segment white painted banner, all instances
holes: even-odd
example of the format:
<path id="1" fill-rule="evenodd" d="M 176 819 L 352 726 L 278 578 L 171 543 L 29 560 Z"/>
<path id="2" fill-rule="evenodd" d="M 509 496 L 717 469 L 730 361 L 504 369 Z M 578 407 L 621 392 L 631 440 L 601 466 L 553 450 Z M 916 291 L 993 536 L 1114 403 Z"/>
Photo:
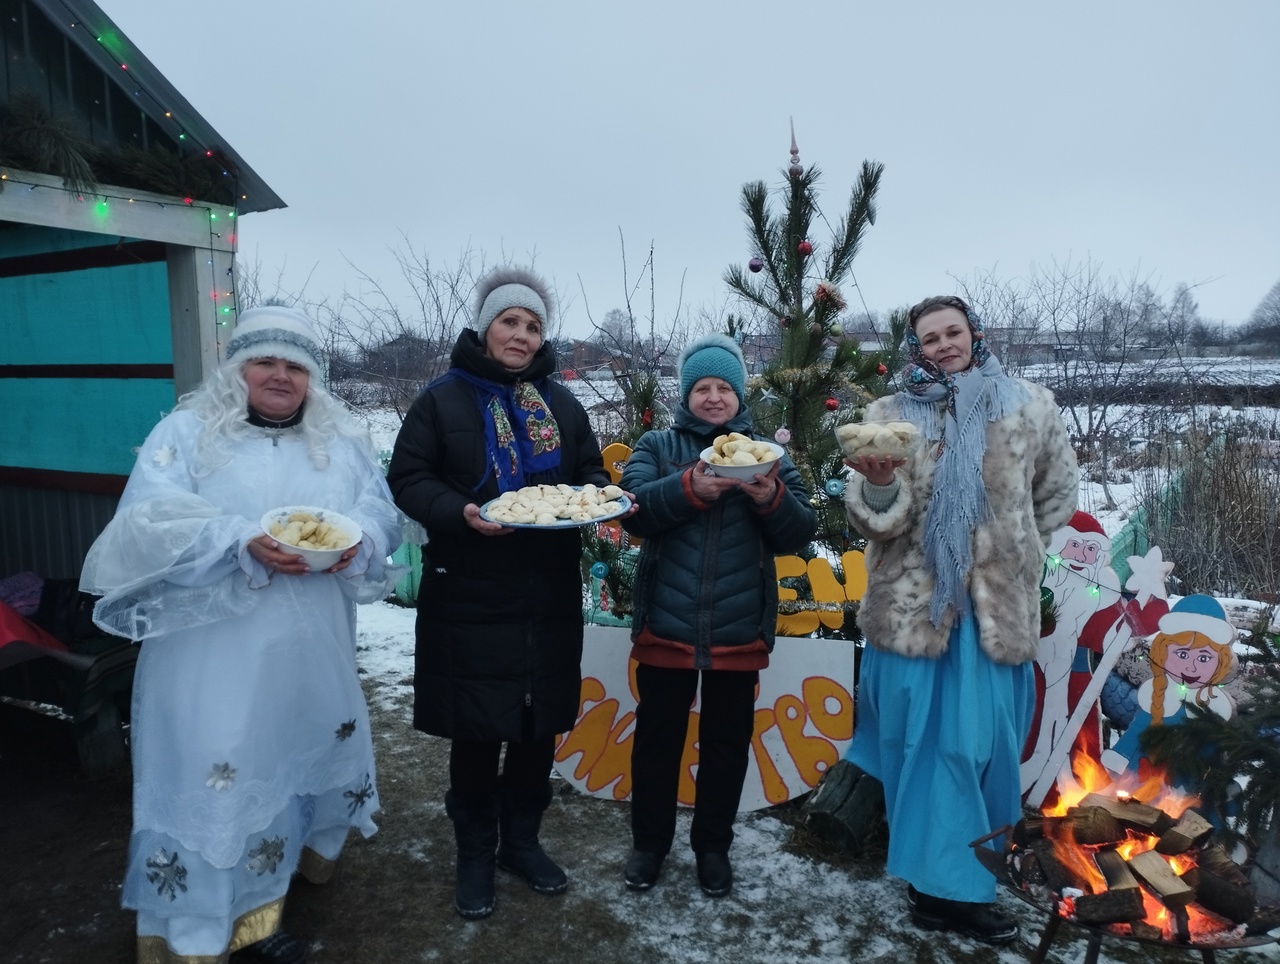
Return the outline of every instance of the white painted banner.
<path id="1" fill-rule="evenodd" d="M 854 643 L 848 640 L 777 637 L 769 668 L 761 670 L 750 759 L 740 806 L 741 811 L 764 809 L 811 790 L 824 773 L 843 756 L 853 736 Z M 606 799 L 628 800 L 631 792 L 630 760 L 637 700 L 629 628 L 586 626 L 580 711 L 574 730 L 559 739 L 555 760 L 557 772 L 581 791 Z M 692 805 L 698 756 L 699 699 L 692 705 L 677 800 L 683 805 Z"/>

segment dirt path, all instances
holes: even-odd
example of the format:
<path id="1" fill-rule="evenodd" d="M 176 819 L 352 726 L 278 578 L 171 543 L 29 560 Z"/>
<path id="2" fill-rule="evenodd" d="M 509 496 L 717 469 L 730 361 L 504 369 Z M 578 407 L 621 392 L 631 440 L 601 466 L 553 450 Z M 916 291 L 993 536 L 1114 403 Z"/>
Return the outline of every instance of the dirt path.
<path id="1" fill-rule="evenodd" d="M 350 843 L 335 880 L 320 888 L 295 880 L 286 909 L 286 928 L 309 942 L 311 964 L 411 964 L 415 962 L 498 962 L 502 964 L 589 961 L 593 964 L 679 964 L 707 962 L 1014 962 L 1030 958 L 1031 943 L 999 951 L 960 939 L 917 931 L 904 919 L 898 883 L 885 881 L 881 860 L 838 863 L 803 847 L 803 835 L 787 830 L 796 808 L 743 818 L 735 854 L 738 884 L 732 897 L 711 902 L 694 885 L 691 854 L 673 851 L 658 889 L 642 895 L 627 893 L 620 878 L 629 840 L 626 806 L 585 797 L 561 783 L 545 823 L 544 842 L 565 865 L 573 883 L 564 897 L 543 898 L 509 875 L 498 874 L 498 910 L 486 921 L 465 923 L 452 912 L 452 834 L 441 804 L 447 772 L 447 743 L 411 732 L 404 709 L 371 701 L 383 808 L 376 838 Z M 66 727 L 0 703 L 0 961 L 16 964 L 130 964 L 134 959 L 133 918 L 118 905 L 130 820 L 130 776 L 126 770 L 91 780 L 80 776 Z M 1186 953 L 1163 957 L 1144 948 L 1107 942 L 1103 962 L 1187 961 Z M 1078 934 L 1054 947 L 1049 962 L 1067 964 L 1082 960 L 1084 945 Z M 1029 943 L 1037 940 L 1041 922 L 1009 897 L 1005 906 L 1020 915 Z"/>

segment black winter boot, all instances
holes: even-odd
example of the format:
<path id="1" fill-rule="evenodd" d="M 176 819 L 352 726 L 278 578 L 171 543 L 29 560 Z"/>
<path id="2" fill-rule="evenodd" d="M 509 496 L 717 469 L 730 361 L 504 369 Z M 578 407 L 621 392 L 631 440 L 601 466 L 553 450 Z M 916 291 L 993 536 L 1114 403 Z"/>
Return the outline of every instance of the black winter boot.
<path id="1" fill-rule="evenodd" d="M 457 849 L 457 880 L 455 892 L 455 911 L 465 919 L 480 919 L 491 915 L 495 904 L 494 880 L 495 872 L 495 852 L 498 841 L 499 800 L 496 795 L 461 802 L 450 789 L 445 798 L 446 812 L 453 822 Z"/>
<path id="2" fill-rule="evenodd" d="M 549 785 L 533 799 L 520 799 L 504 787 L 502 795 L 501 820 L 501 841 L 497 854 L 498 866 L 521 877 L 535 892 L 550 895 L 562 894 L 567 888 L 568 882 L 565 872 L 543 850 L 538 839 L 542 816 L 550 801 L 550 788 Z"/>

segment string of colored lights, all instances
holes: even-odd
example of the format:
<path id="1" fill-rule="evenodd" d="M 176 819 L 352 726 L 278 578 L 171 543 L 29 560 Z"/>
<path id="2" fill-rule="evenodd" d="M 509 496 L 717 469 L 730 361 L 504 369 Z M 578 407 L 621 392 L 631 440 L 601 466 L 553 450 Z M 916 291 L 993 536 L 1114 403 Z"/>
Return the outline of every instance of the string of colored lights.
<path id="1" fill-rule="evenodd" d="M 155 109 L 148 114 L 162 114 L 165 119 L 172 122 L 176 130 L 176 140 L 185 145 L 189 144 L 204 150 L 207 157 L 213 157 L 212 145 L 203 144 L 193 135 L 189 134 L 181 120 L 175 117 L 171 105 L 167 104 L 153 93 L 136 74 L 130 73 L 123 42 L 115 31 L 98 32 L 79 20 L 72 19 L 67 22 L 71 29 L 80 31 L 91 38 L 110 58 L 113 63 L 118 64 L 121 71 L 129 76 L 135 98 L 146 98 Z M 223 176 L 231 176 L 230 171 L 223 169 Z"/>
<path id="2" fill-rule="evenodd" d="M 223 233 L 217 229 L 221 211 L 228 222 L 234 222 L 237 212 L 189 197 L 182 197 L 179 204 L 206 212 L 209 236 L 207 264 L 210 268 L 211 288 L 216 326 L 227 327 L 236 313 L 237 293 L 234 262 L 238 246 L 238 237 L 234 230 L 228 231 L 225 239 L 230 247 L 229 255 L 232 261 L 226 272 L 231 290 L 220 293 L 216 261 L 217 248 L 216 241 L 223 239 Z M 25 186 L 30 193 L 37 190 L 56 191 L 74 197 L 75 201 L 86 202 L 97 199 L 94 209 L 95 214 L 102 219 L 109 217 L 111 201 L 131 204 L 152 204 L 163 210 L 175 204 L 151 198 L 143 198 L 128 194 L 119 194 L 96 188 L 88 192 L 77 190 L 60 185 L 42 183 L 25 179 L 8 171 L 0 171 L 0 181 L 5 185 Z"/>
<path id="3" fill-rule="evenodd" d="M 213 146 L 201 143 L 196 137 L 190 135 L 180 119 L 175 117 L 171 106 L 156 96 L 136 74 L 130 74 L 123 42 L 113 30 L 102 32 L 95 31 L 79 20 L 70 19 L 69 27 L 87 34 L 129 76 L 135 98 L 148 100 L 155 110 L 146 112 L 151 115 L 162 114 L 165 119 L 172 122 L 176 129 L 176 138 L 180 145 L 187 144 L 204 151 L 205 157 L 216 160 Z M 235 233 L 229 231 L 227 240 L 231 244 L 233 265 L 227 269 L 231 290 L 225 293 L 226 302 L 219 305 L 217 268 L 213 256 L 207 260 L 211 270 L 211 286 L 216 322 L 219 327 L 227 327 L 238 303 L 234 267 L 234 259 L 237 248 Z M 214 250 L 213 240 L 221 238 L 221 234 L 214 230 L 213 222 L 218 221 L 218 213 L 211 208 L 207 208 L 210 221 L 210 255 Z M 248 196 L 240 193 L 237 182 L 233 188 L 233 195 L 243 200 Z M 223 177 L 235 177 L 223 166 L 221 173 Z M 194 205 L 193 198 L 183 198 L 183 204 Z M 234 219 L 237 213 L 233 210 L 227 212 L 228 219 Z M 100 206 L 107 205 L 107 196 L 99 195 L 102 199 Z M 134 198 L 128 198 L 128 203 L 134 203 Z M 165 208 L 162 202 L 153 202 Z"/>
<path id="4" fill-rule="evenodd" d="M 1093 595 L 1100 595 L 1101 589 L 1104 588 L 1103 584 L 1082 574 L 1068 565 L 1065 571 L 1074 577 L 1090 584 L 1089 592 Z M 1063 565 L 1063 558 L 1059 555 L 1050 555 L 1046 561 L 1049 566 L 1056 569 Z M 1117 587 L 1104 587 L 1109 588 L 1118 593 L 1121 590 Z"/>

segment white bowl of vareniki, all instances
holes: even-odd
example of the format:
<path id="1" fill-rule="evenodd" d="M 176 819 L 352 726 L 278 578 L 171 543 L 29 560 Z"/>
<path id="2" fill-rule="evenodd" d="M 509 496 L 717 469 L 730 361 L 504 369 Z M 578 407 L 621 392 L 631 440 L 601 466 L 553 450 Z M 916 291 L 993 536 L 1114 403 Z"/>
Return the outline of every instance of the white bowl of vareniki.
<path id="1" fill-rule="evenodd" d="M 320 572 L 336 564 L 345 551 L 360 541 L 362 534 L 361 527 L 352 519 L 334 511 L 318 507 L 297 505 L 276 508 L 263 515 L 261 522 L 263 531 L 274 538 L 282 551 L 300 555 L 314 572 Z"/>
<path id="2" fill-rule="evenodd" d="M 837 440 L 845 456 L 852 460 L 865 456 L 881 458 L 909 458 L 915 454 L 921 440 L 919 429 L 912 422 L 903 420 L 872 420 L 838 426 L 835 430 Z"/>
<path id="3" fill-rule="evenodd" d="M 567 528 L 607 521 L 623 514 L 630 508 L 630 501 L 618 485 L 597 486 L 593 484 L 574 486 L 563 483 L 554 485 L 544 483 L 506 492 L 481 506 L 481 516 L 488 521 L 515 528 Z"/>
<path id="4" fill-rule="evenodd" d="M 733 432 L 716 437 L 712 445 L 700 453 L 701 460 L 707 464 L 709 474 L 751 482 L 757 474 L 767 474 L 773 467 L 773 463 L 780 459 L 784 453 L 784 449 L 775 443 L 753 439 L 740 433 Z"/>

